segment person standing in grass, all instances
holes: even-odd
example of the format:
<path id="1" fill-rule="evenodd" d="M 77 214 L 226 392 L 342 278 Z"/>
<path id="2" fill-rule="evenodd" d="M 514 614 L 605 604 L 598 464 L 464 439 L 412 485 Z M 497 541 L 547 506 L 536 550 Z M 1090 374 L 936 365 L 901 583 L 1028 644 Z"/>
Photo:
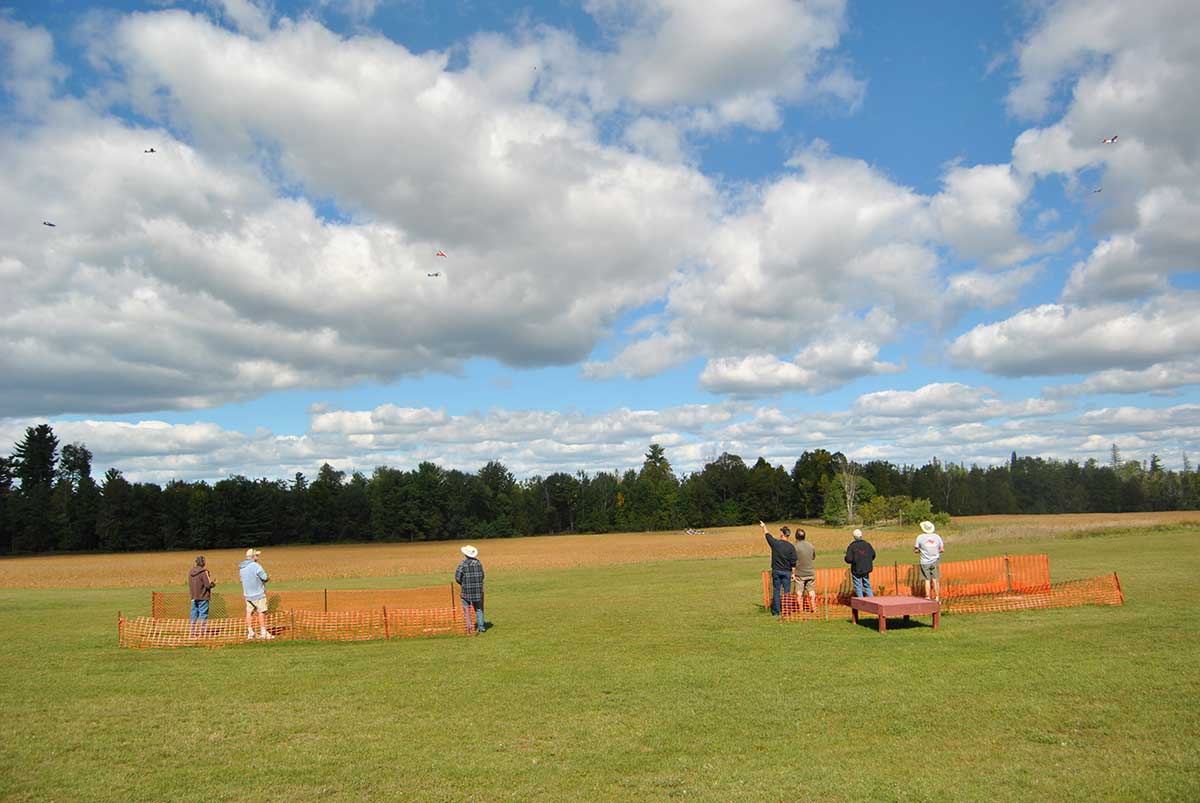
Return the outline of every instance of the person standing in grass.
<path id="1" fill-rule="evenodd" d="M 199 632 L 203 632 L 206 628 L 211 596 L 211 590 L 216 583 L 212 578 L 206 567 L 206 560 L 204 556 L 197 556 L 194 565 L 190 570 L 188 580 L 191 599 L 190 622 L 192 637 L 197 635 L 197 623 L 199 623 Z"/>
<path id="2" fill-rule="evenodd" d="M 255 635 L 252 622 L 252 614 L 257 614 L 259 629 L 258 639 L 269 639 L 275 638 L 266 630 L 264 614 L 269 610 L 264 584 L 270 580 L 265 569 L 257 562 L 262 553 L 259 549 L 246 549 L 245 558 L 239 565 L 239 573 L 246 602 L 245 614 L 247 630 L 247 640 L 254 639 Z"/>
<path id="3" fill-rule="evenodd" d="M 795 534 L 796 542 L 794 548 L 797 555 L 797 560 L 793 576 L 796 583 L 796 590 L 803 608 L 806 605 L 808 610 L 815 611 L 815 570 L 814 563 L 816 554 L 814 546 L 806 540 L 806 533 L 802 528 L 798 528 Z"/>
<path id="4" fill-rule="evenodd" d="M 876 555 L 872 545 L 864 539 L 861 529 L 854 529 L 852 542 L 848 545 L 844 559 L 850 566 L 854 596 L 859 597 L 874 597 L 869 578 Z"/>
<path id="5" fill-rule="evenodd" d="M 782 595 L 786 589 L 790 589 L 797 561 L 796 549 L 788 540 L 791 530 L 785 525 L 780 528 L 781 539 L 774 538 L 767 529 L 766 525 L 760 520 L 760 526 L 771 551 L 772 596 L 771 601 L 771 614 L 777 616 L 781 614 L 782 606 Z"/>
<path id="6" fill-rule="evenodd" d="M 481 633 L 486 631 L 483 607 L 484 597 L 484 569 L 477 557 L 478 551 L 474 546 L 468 545 L 461 548 L 464 558 L 456 568 L 454 579 L 460 586 L 460 598 L 463 608 L 465 625 L 470 628 L 470 610 L 473 605 L 477 622 L 476 629 Z"/>
<path id="7" fill-rule="evenodd" d="M 935 531 L 935 525 L 929 521 L 922 521 L 920 525 L 922 532 L 917 538 L 914 544 L 914 553 L 920 554 L 920 571 L 923 579 L 926 599 L 930 599 L 930 587 L 932 583 L 935 600 L 940 601 L 940 558 L 944 550 L 944 543 L 942 539 Z"/>

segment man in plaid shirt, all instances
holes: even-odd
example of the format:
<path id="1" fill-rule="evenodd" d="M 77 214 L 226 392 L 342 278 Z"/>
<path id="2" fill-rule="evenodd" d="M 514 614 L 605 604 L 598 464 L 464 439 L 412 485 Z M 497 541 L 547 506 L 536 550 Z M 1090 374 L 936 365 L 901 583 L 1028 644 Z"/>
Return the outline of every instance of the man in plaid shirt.
<path id="1" fill-rule="evenodd" d="M 478 551 L 474 546 L 468 545 L 460 549 L 465 556 L 456 569 L 454 579 L 461 587 L 460 596 L 464 611 L 464 619 L 468 627 L 470 622 L 470 606 L 474 605 L 477 622 L 477 632 L 485 632 L 485 624 L 483 608 L 483 594 L 484 570 L 481 562 L 477 559 Z"/>

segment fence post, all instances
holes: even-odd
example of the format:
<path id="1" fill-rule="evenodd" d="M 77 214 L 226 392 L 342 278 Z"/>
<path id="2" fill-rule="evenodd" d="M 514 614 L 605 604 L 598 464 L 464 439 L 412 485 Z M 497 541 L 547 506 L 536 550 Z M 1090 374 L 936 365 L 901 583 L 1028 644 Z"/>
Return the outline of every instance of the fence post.
<path id="1" fill-rule="evenodd" d="M 893 595 L 898 595 L 899 582 L 898 563 L 894 562 L 893 571 L 894 569 L 894 586 Z"/>
<path id="2" fill-rule="evenodd" d="M 118 646 L 121 645 L 123 625 L 123 619 L 120 609 L 118 612 Z"/>
<path id="3" fill-rule="evenodd" d="M 290 610 L 290 624 L 291 640 L 297 640 L 297 637 L 295 621 L 295 610 L 294 608 Z"/>
<path id="4" fill-rule="evenodd" d="M 387 611 L 386 605 L 384 605 L 383 608 L 384 625 L 385 631 L 385 640 L 390 640 L 390 635 Z"/>
<path id="5" fill-rule="evenodd" d="M 328 588 L 323 589 L 324 593 L 324 612 L 327 613 L 328 611 Z"/>
<path id="6" fill-rule="evenodd" d="M 1011 594 L 1012 590 L 1010 561 L 1008 554 L 1005 554 L 1004 559 L 1006 586 L 1006 593 Z"/>

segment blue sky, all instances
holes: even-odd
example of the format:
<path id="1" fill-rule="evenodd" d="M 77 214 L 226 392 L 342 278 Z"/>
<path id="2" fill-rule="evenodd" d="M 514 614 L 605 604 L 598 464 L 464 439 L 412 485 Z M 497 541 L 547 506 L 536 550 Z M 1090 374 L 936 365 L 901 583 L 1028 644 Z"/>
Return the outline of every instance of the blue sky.
<path id="1" fill-rule="evenodd" d="M 789 466 L 806 449 L 840 450 L 859 460 L 1001 462 L 1011 453 L 1103 461 L 1115 441 L 1126 457 L 1178 464 L 1200 441 L 1195 272 L 1200 251 L 1198 27 L 1184 2 L 1157 2 L 1140 11 L 1088 0 L 997 4 L 640 0 L 522 3 L 385 0 L 0 3 L 0 278 L 7 288 L 0 316 L 0 437 L 15 443 L 26 426 L 44 421 L 136 480 L 215 479 L 234 473 L 282 478 L 329 462 L 348 471 L 433 462 L 470 471 L 499 458 L 519 475 L 638 466 L 649 442 L 661 442 L 678 471 L 694 470 L 724 450 Z"/>

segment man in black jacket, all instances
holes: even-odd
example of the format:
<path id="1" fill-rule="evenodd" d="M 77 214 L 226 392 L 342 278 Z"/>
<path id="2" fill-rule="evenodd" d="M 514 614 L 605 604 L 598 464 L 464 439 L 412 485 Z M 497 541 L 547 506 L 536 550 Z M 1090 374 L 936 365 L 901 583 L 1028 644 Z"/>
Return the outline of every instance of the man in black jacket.
<path id="1" fill-rule="evenodd" d="M 790 590 L 797 559 L 797 553 L 793 545 L 787 540 L 790 536 L 789 528 L 785 525 L 780 528 L 782 539 L 775 539 L 768 531 L 765 524 L 760 520 L 760 525 L 772 554 L 771 568 L 772 576 L 772 588 L 771 611 L 772 615 L 780 615 L 782 603 L 782 594 Z"/>
<path id="2" fill-rule="evenodd" d="M 855 597 L 874 597 L 873 591 L 870 583 L 869 576 L 873 568 L 873 561 L 876 556 L 875 551 L 870 543 L 864 539 L 861 529 L 854 529 L 853 534 L 854 540 L 849 544 L 844 558 L 845 562 L 851 565 L 851 574 Z"/>

